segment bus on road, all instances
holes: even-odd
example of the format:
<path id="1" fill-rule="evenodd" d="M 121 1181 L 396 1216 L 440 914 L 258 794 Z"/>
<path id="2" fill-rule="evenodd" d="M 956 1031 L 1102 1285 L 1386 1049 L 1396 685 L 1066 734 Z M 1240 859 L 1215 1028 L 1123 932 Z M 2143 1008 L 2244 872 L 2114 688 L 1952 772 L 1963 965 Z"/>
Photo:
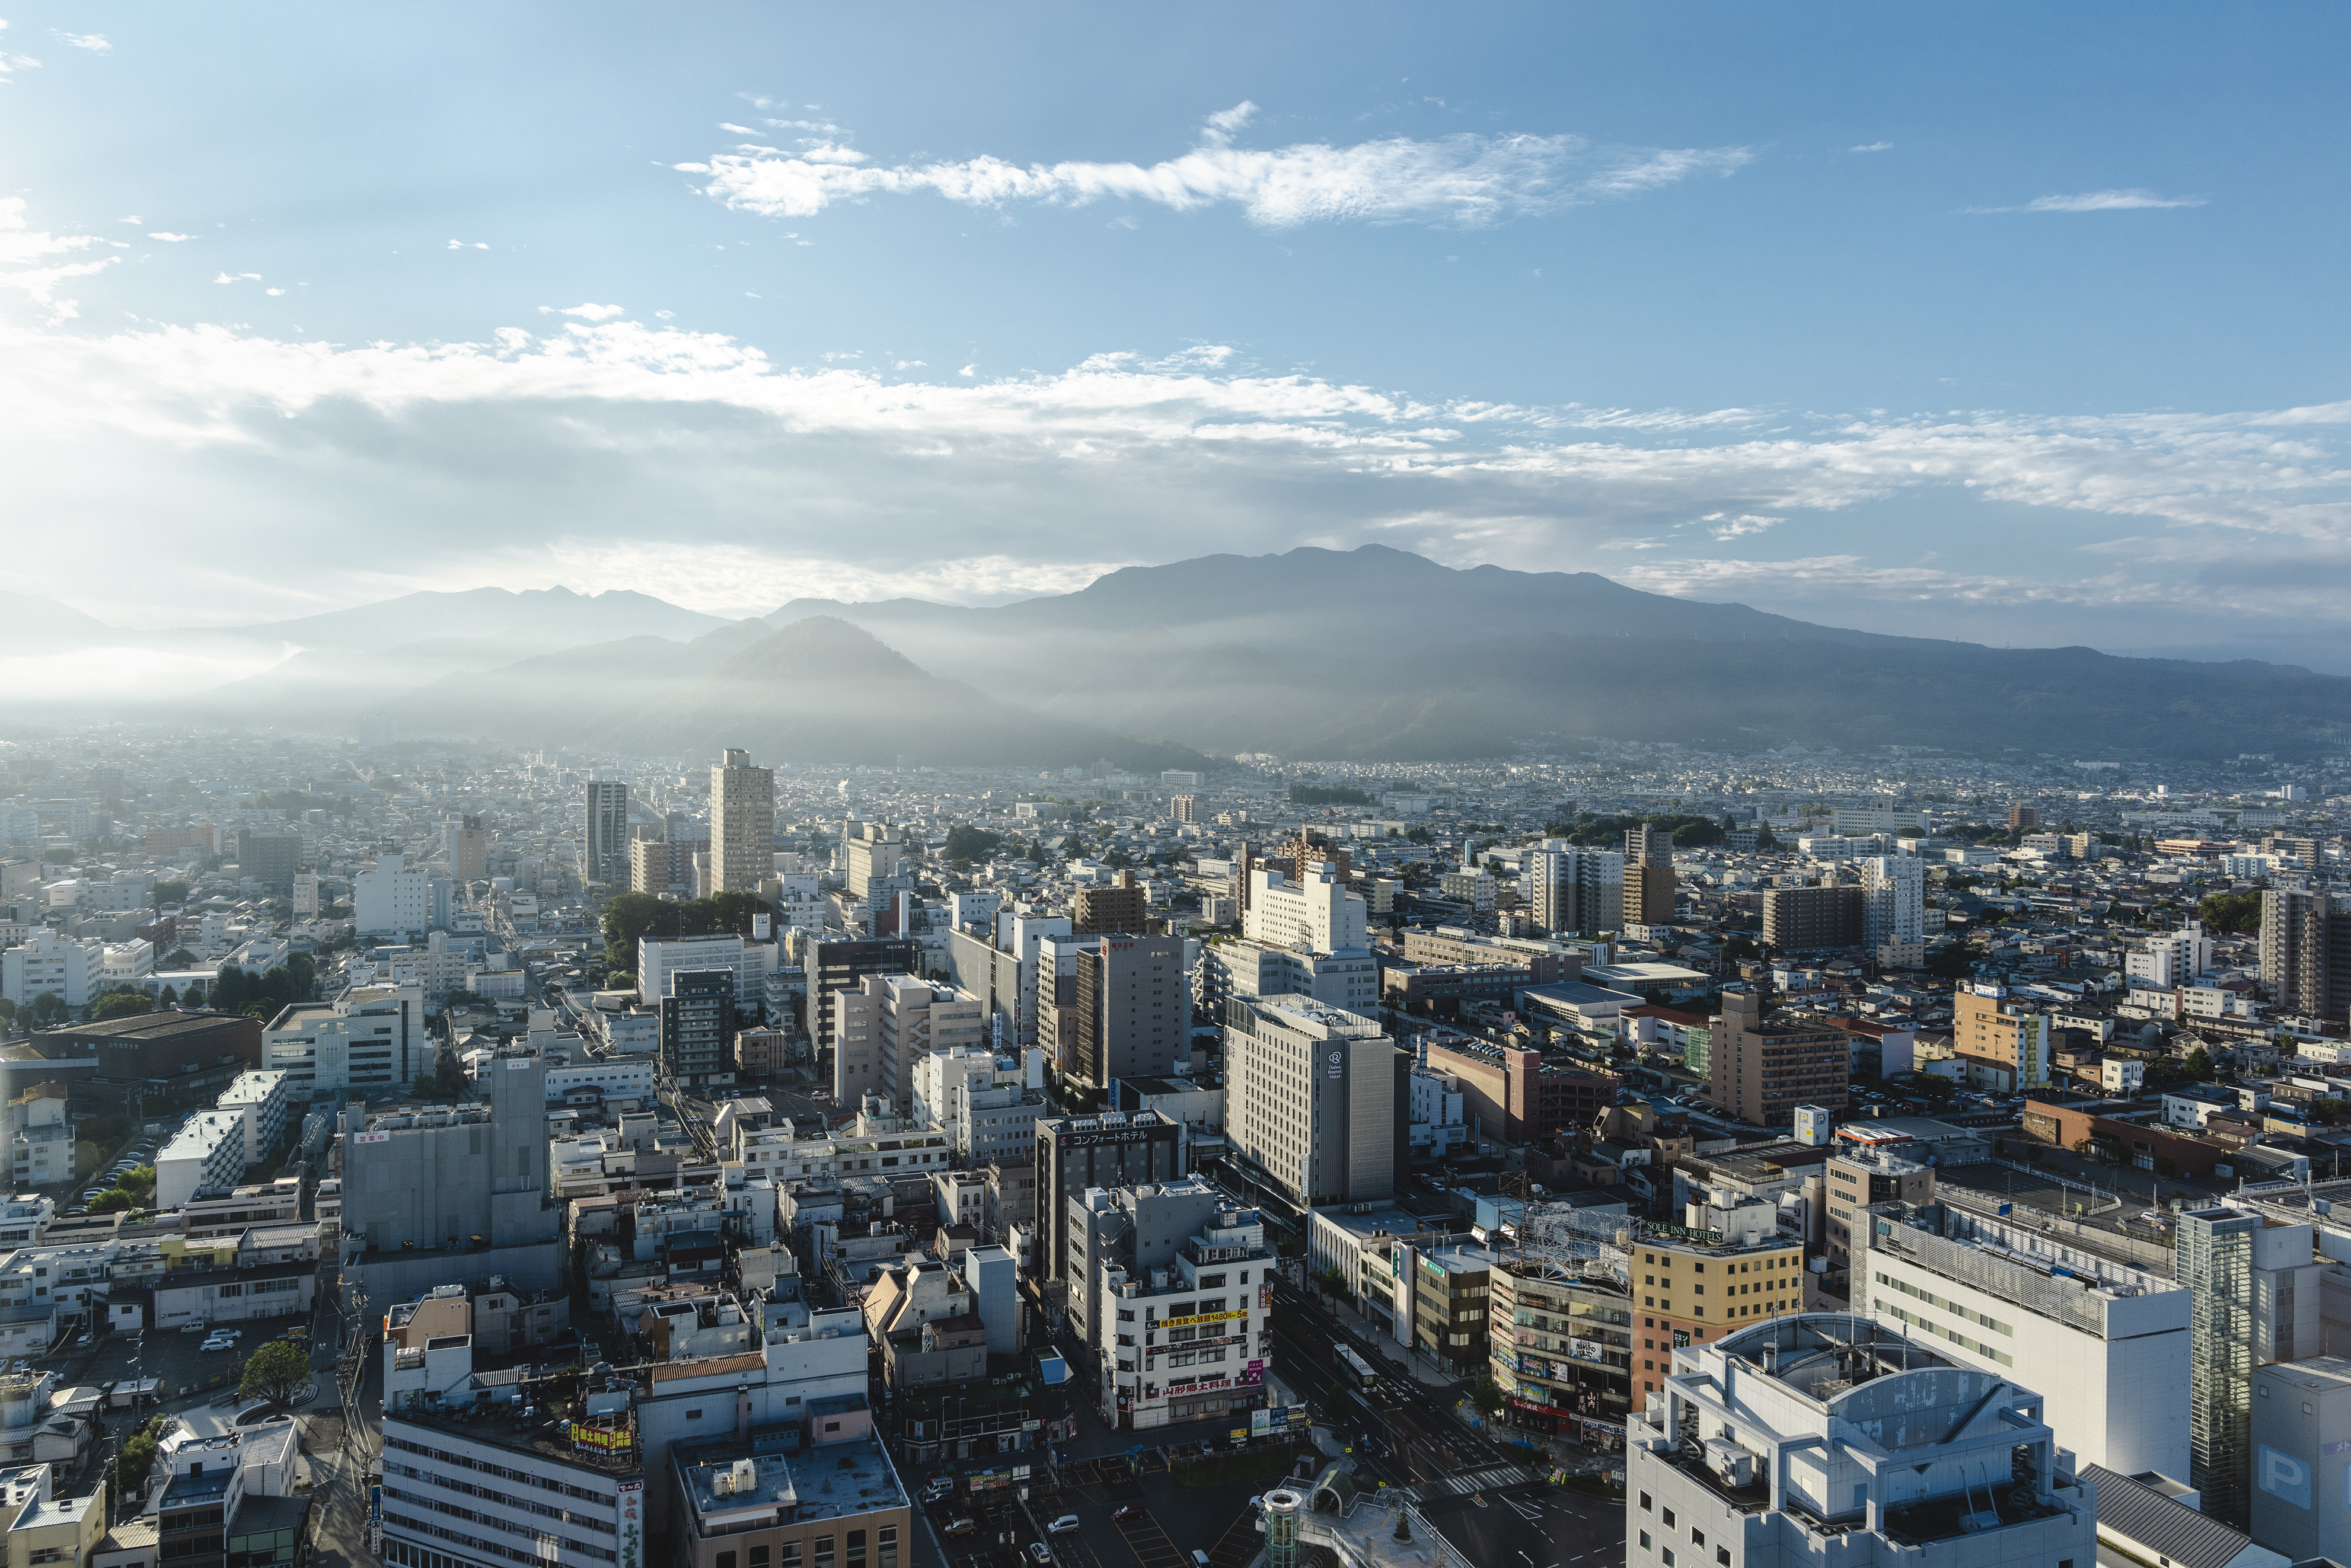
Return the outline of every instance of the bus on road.
<path id="1" fill-rule="evenodd" d="M 1369 1388 L 1374 1381 L 1375 1375 L 1372 1368 L 1359 1354 L 1350 1347 L 1341 1345 L 1335 1353 L 1353 1385 L 1358 1388 Z"/>

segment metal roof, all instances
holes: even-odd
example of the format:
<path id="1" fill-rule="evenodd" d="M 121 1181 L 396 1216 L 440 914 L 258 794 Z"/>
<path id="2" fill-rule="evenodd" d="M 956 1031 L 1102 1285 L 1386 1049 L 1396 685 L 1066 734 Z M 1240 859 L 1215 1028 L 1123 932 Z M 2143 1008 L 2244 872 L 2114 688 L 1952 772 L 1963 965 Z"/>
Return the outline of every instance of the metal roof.
<path id="1" fill-rule="evenodd" d="M 2083 1467 L 2081 1476 L 2096 1485 L 2098 1496 L 2098 1527 L 2102 1534 L 2112 1533 L 2179 1568 L 2225 1568 L 2252 1544 L 2251 1537 L 2216 1519 L 2190 1508 L 2124 1474 L 2094 1464 Z"/>

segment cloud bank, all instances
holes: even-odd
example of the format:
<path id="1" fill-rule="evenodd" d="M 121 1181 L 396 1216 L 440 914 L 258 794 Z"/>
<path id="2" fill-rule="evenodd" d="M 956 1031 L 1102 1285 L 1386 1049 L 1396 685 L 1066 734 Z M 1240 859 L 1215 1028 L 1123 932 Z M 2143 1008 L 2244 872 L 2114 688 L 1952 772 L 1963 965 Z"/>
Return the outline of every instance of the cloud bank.
<path id="1" fill-rule="evenodd" d="M 2302 617 L 2351 628 L 2351 474 L 2341 455 L 2351 403 L 2241 413 L 1842 419 L 1743 410 L 1687 411 L 1421 400 L 1401 391 L 1259 370 L 1215 346 L 1160 358 L 1106 352 L 1056 374 L 909 383 L 850 365 L 787 370 L 740 340 L 626 320 L 591 303 L 542 333 L 509 327 L 486 342 L 330 346 L 202 325 L 88 333 L 29 326 L 0 328 L 0 462 L 8 465 L 21 544 L 0 580 L 23 590 L 81 580 L 93 529 L 112 540 L 109 605 L 77 594 L 84 609 L 172 623 L 286 613 L 434 585 L 632 587 L 720 613 L 748 613 L 800 594 L 990 601 L 1071 587 L 1118 563 L 1379 539 L 1452 563 L 1604 571 L 1654 589 L 1704 596 L 1823 597 L 1842 622 L 1864 601 L 2089 605 Z M 2044 508 L 2040 552 L 1983 551 L 2000 570 L 1824 550 L 1807 529 L 1886 504 Z M 183 548 L 193 528 L 208 540 L 200 567 Z"/>
<path id="2" fill-rule="evenodd" d="M 772 216 L 811 216 L 840 202 L 926 193 L 968 206 L 1081 205 L 1102 200 L 1140 201 L 1183 212 L 1231 204 L 1257 225 L 1277 229 L 1320 222 L 1410 223 L 1472 229 L 1652 191 L 1704 174 L 1730 174 L 1751 159 L 1746 148 L 1678 149 L 1604 146 L 1573 135 L 1455 135 L 1431 140 L 1391 138 L 1338 146 L 1315 141 L 1262 150 L 1233 145 L 1257 110 L 1247 102 L 1210 117 L 1193 150 L 1158 163 L 1075 162 L 1019 165 L 991 156 L 915 164 L 881 165 L 837 138 L 838 127 L 795 140 L 792 150 L 751 142 L 675 169 L 706 178 L 704 193 L 735 209 Z"/>

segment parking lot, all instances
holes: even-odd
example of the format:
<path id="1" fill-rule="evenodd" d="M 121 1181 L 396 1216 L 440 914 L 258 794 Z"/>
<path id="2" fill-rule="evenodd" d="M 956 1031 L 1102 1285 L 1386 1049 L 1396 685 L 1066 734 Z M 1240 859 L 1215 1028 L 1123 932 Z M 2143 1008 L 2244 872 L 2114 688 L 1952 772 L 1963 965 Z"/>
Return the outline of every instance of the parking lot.
<path id="1" fill-rule="evenodd" d="M 206 1335 L 162 1330 L 101 1334 L 91 1349 L 45 1359 L 44 1364 L 57 1366 L 68 1383 L 103 1386 L 135 1378 L 160 1380 L 156 1399 L 165 1401 L 235 1390 L 248 1354 L 307 1318 L 296 1315 L 222 1325 L 242 1332 L 234 1350 L 207 1352 L 200 1350 Z"/>
<path id="2" fill-rule="evenodd" d="M 1249 1499 L 1279 1483 L 1280 1470 L 1188 1486 L 1155 1450 L 1072 1461 L 1056 1471 L 1040 1462 L 1034 1466 L 1025 1503 L 1017 1486 L 975 1494 L 959 1491 L 923 1510 L 931 1541 L 950 1568 L 1191 1568 L 1191 1552 L 1206 1552 L 1214 1568 L 1243 1568 L 1261 1547 Z M 1047 1526 L 1067 1514 L 1078 1518 L 1078 1529 L 1050 1534 Z M 1266 1465 L 1284 1464 L 1285 1455 L 1268 1455 Z M 1048 1556 L 1036 1556 L 1034 1543 L 1046 1545 Z"/>

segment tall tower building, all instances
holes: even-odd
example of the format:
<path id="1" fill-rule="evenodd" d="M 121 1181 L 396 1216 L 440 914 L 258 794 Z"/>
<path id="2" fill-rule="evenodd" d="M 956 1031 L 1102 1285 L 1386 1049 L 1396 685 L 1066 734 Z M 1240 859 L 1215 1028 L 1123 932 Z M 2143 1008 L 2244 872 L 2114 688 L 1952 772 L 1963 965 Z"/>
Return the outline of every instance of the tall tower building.
<path id="1" fill-rule="evenodd" d="M 486 865 L 486 834 L 480 815 L 468 813 L 457 819 L 449 820 L 443 824 L 444 845 L 450 865 L 452 881 L 461 887 L 485 876 Z M 594 814 L 592 807 L 589 815 L 592 823 Z"/>
<path id="2" fill-rule="evenodd" d="M 1674 919 L 1677 880 L 1672 860 L 1674 839 L 1671 831 L 1644 824 L 1626 830 L 1624 876 L 1624 924 L 1628 925 L 1668 925 Z"/>
<path id="3" fill-rule="evenodd" d="M 1924 940 L 1924 864 L 1917 856 L 1877 856 L 1860 861 L 1865 904 L 1864 941 L 1872 947 L 1890 943 L 1917 943 Z"/>
<path id="4" fill-rule="evenodd" d="M 772 769 L 753 767 L 747 751 L 731 748 L 725 750 L 722 764 L 713 768 L 710 795 L 712 815 L 711 851 L 714 892 L 757 892 L 762 880 L 774 873 L 774 777 Z"/>
<path id="5" fill-rule="evenodd" d="M 581 865 L 582 880 L 616 889 L 627 887 L 630 876 L 628 812 L 628 785 L 622 780 L 591 778 L 585 785 L 585 818 Z"/>

